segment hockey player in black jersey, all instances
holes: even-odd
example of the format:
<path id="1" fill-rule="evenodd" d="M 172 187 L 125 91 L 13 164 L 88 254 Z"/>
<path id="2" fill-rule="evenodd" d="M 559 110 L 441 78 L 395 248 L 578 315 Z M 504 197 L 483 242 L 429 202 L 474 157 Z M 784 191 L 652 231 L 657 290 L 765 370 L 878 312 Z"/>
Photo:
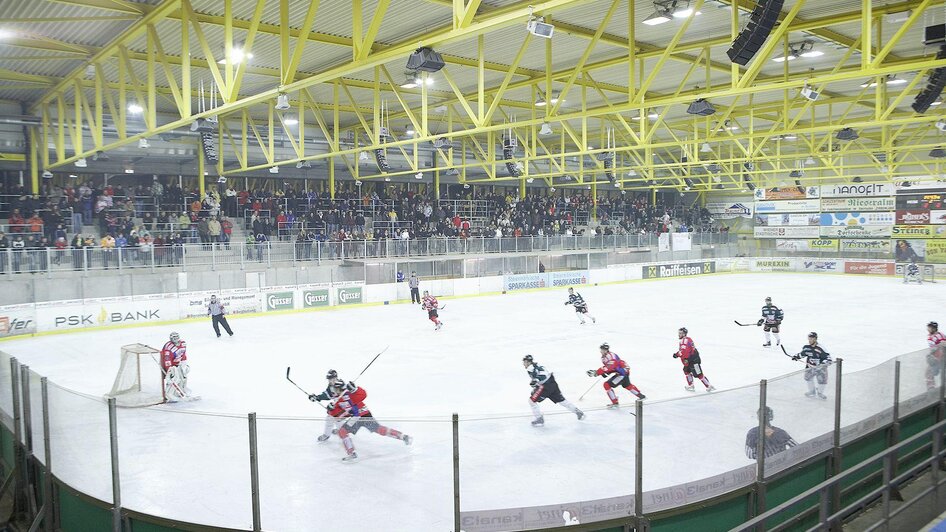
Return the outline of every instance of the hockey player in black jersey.
<path id="1" fill-rule="evenodd" d="M 326 389 L 321 394 L 309 394 L 309 400 L 314 402 L 331 400 L 339 396 L 339 388 L 336 383 L 341 382 L 335 369 L 329 369 L 325 377 L 328 382 Z M 331 435 L 338 433 L 337 424 L 341 419 L 331 416 L 326 416 L 325 424 L 323 434 L 319 435 L 317 439 L 320 443 L 327 441 Z"/>
<path id="2" fill-rule="evenodd" d="M 783 311 L 773 304 L 771 297 L 765 297 L 765 304 L 762 308 L 762 317 L 758 320 L 757 325 L 763 327 L 765 339 L 764 347 L 771 347 L 771 340 L 770 331 L 774 336 L 776 345 L 780 345 L 780 339 L 779 335 L 780 329 L 780 325 L 784 316 Z"/>
<path id="3" fill-rule="evenodd" d="M 532 388 L 529 403 L 536 419 L 532 421 L 532 426 L 544 426 L 544 418 L 538 405 L 542 400 L 549 399 L 554 403 L 559 404 L 575 414 L 580 421 L 586 415 L 570 402 L 564 398 L 555 379 L 554 374 L 534 362 L 532 355 L 526 355 L 522 360 L 523 366 L 527 371 L 530 377 L 530 384 Z"/>
<path id="4" fill-rule="evenodd" d="M 806 366 L 804 377 L 809 390 L 805 395 L 812 398 L 817 397 L 825 401 L 827 398 L 824 392 L 827 383 L 828 375 L 827 366 L 831 364 L 832 360 L 830 355 L 818 342 L 818 336 L 816 332 L 810 332 L 808 336 L 808 344 L 802 348 L 801 352 L 792 357 L 793 360 L 805 360 Z"/>
<path id="5" fill-rule="evenodd" d="M 773 411 L 770 407 L 766 406 L 764 411 L 760 409 L 759 414 L 761 418 L 764 414 L 764 456 L 767 458 L 775 455 L 789 448 L 797 445 L 793 439 L 786 431 L 771 424 L 774 417 Z M 759 426 L 753 426 L 747 433 L 745 450 L 747 457 L 754 460 L 758 458 Z"/>
<path id="6" fill-rule="evenodd" d="M 588 313 L 588 305 L 584 300 L 580 293 L 575 292 L 573 288 L 568 288 L 568 300 L 563 304 L 568 305 L 573 305 L 576 312 L 576 315 L 579 319 L 581 324 L 586 324 L 585 317 L 586 316 L 592 319 L 592 323 L 596 323 L 596 319 Z"/>

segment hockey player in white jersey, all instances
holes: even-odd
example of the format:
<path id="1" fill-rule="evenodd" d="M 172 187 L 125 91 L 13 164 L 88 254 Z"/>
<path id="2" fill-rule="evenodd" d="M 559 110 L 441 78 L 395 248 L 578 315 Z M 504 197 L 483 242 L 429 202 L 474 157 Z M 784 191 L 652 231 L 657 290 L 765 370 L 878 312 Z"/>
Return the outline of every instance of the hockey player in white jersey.
<path id="1" fill-rule="evenodd" d="M 531 355 L 526 355 L 522 360 L 523 366 L 527 371 L 530 377 L 530 384 L 532 388 L 529 404 L 536 418 L 532 421 L 532 426 L 544 426 L 544 418 L 537 403 L 547 399 L 562 406 L 575 414 L 580 421 L 586 415 L 563 396 L 555 379 L 554 374 L 536 363 Z"/>
<path id="2" fill-rule="evenodd" d="M 575 292 L 573 288 L 569 287 L 568 290 L 568 300 L 563 304 L 568 305 L 573 305 L 576 315 L 579 319 L 582 325 L 586 324 L 585 317 L 586 316 L 592 320 L 592 323 L 596 323 L 596 319 L 588 313 L 588 305 L 580 294 Z"/>

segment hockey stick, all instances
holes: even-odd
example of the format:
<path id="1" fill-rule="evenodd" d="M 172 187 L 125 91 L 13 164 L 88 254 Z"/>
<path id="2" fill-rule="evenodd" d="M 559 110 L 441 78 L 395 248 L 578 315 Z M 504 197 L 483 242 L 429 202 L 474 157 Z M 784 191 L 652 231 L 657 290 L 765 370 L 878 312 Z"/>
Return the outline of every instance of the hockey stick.
<path id="1" fill-rule="evenodd" d="M 784 354 L 794 360 L 796 360 L 793 355 L 790 355 L 782 344 L 779 344 L 779 346 Z"/>
<path id="2" fill-rule="evenodd" d="M 291 367 L 287 367 L 286 375 L 286 379 L 298 389 L 307 395 L 307 396 L 311 395 L 313 395 L 308 392 L 302 388 L 290 378 L 290 375 Z"/>
<path id="3" fill-rule="evenodd" d="M 356 381 L 359 378 L 364 374 L 367 370 L 382 354 L 388 350 L 389 346 L 386 346 L 383 350 L 374 356 L 374 357 L 352 382 Z"/>
<path id="4" fill-rule="evenodd" d="M 747 324 L 740 323 L 739 321 L 734 320 L 734 324 L 735 323 L 739 326 L 745 327 L 746 326 L 758 326 L 758 325 L 753 323 Z"/>
<path id="5" fill-rule="evenodd" d="M 589 388 L 579 397 L 579 401 L 582 401 L 585 396 L 597 385 L 599 381 L 597 377 L 596 376 L 595 380 Z"/>

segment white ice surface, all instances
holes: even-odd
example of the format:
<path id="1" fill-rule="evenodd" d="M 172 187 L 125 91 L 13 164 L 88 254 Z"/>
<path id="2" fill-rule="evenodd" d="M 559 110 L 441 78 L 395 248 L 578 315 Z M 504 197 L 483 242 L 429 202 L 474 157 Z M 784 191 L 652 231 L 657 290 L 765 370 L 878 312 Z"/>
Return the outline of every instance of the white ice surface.
<path id="1" fill-rule="evenodd" d="M 450 530 L 452 526 L 452 441 L 450 413 L 460 413 L 461 508 L 470 510 L 552 504 L 625 495 L 634 491 L 632 397 L 621 389 L 622 411 L 601 411 L 607 397 L 598 386 L 580 403 L 577 397 L 593 383 L 583 372 L 599 365 L 598 345 L 605 340 L 630 364 L 632 381 L 648 396 L 645 419 L 645 489 L 655 489 L 717 474 L 751 463 L 743 452 L 744 432 L 755 423 L 756 388 L 721 393 L 801 368 L 778 350 L 763 348 L 760 328 L 735 326 L 733 320 L 754 323 L 766 295 L 786 312 L 782 335 L 790 353 L 798 351 L 812 329 L 834 356 L 845 358 L 845 375 L 925 346 L 925 322 L 939 320 L 946 284 L 907 286 L 892 278 L 787 274 L 742 274 L 579 288 L 599 323 L 580 326 L 562 290 L 442 300 L 444 328 L 435 333 L 421 308 L 405 304 L 251 318 L 231 317 L 234 338 L 215 338 L 209 321 L 98 332 L 92 331 L 2 342 L 0 347 L 56 384 L 50 388 L 53 472 L 64 481 L 102 500 L 111 500 L 107 413 L 100 397 L 109 390 L 118 367 L 120 345 L 139 342 L 159 348 L 174 329 L 187 341 L 191 386 L 203 399 L 192 403 L 119 410 L 119 437 L 123 506 L 133 510 L 196 523 L 242 528 L 251 526 L 247 412 L 258 412 L 263 529 L 284 531 L 333 529 L 339 521 L 360 523 L 359 530 Z M 322 429 L 321 411 L 284 379 L 287 365 L 297 383 L 314 393 L 324 389 L 324 372 L 331 367 L 350 380 L 384 346 L 391 346 L 357 383 L 368 391 L 367 403 L 380 422 L 415 436 L 413 447 L 363 431 L 353 438 L 362 462 L 342 465 L 343 449 L 336 438 L 320 446 L 314 438 Z M 778 424 L 801 441 L 830 429 L 831 402 L 806 401 L 800 376 L 769 385 Z M 553 372 L 567 398 L 590 413 L 584 421 L 546 401 L 546 427 L 530 427 L 528 378 L 519 361 L 527 352 Z M 662 401 L 688 395 L 679 362 L 672 358 L 679 326 L 687 326 L 702 355 L 705 373 L 721 392 L 710 397 L 701 391 L 686 401 Z M 886 390 L 850 401 L 866 413 L 884 409 L 892 395 Z M 36 419 L 34 443 L 42 457 L 41 424 Z M 38 383 L 33 384 L 34 419 L 39 411 Z"/>

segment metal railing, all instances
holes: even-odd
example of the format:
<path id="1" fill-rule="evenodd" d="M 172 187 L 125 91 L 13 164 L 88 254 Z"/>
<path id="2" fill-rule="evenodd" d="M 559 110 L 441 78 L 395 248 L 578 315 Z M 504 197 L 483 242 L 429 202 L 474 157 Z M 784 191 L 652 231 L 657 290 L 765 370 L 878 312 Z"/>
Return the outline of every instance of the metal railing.
<path id="1" fill-rule="evenodd" d="M 303 242 L 285 241 L 268 241 L 260 243 L 243 241 L 218 241 L 201 244 L 165 245 L 138 247 L 119 247 L 108 249 L 97 247 L 69 248 L 62 250 L 51 248 L 12 250 L 0 249 L 0 275 L 65 271 L 87 271 L 94 270 L 174 267 L 198 269 L 238 266 L 244 267 L 251 262 L 272 264 L 355 259 L 420 258 L 433 256 L 568 251 L 603 251 L 657 246 L 657 234 L 634 234 L 633 235 L 567 236 L 563 235 L 501 238 L 486 237 L 325 241 L 317 240 Z M 693 233 L 693 245 L 727 244 L 736 240 L 725 233 Z M 192 224 L 187 232 L 196 233 Z"/>

